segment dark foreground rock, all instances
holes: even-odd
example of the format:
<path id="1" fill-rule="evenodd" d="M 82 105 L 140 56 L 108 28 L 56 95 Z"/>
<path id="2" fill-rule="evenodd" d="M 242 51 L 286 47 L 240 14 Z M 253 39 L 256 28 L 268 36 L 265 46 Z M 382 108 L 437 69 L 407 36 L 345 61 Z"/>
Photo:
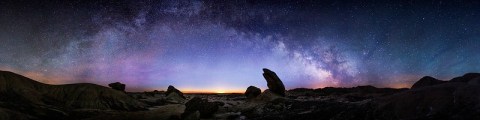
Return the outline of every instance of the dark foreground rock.
<path id="1" fill-rule="evenodd" d="M 280 79 L 276 74 L 276 73 L 268 69 L 264 68 L 263 71 L 264 72 L 263 75 L 266 81 L 267 81 L 267 85 L 270 90 L 271 91 L 276 94 L 280 95 L 281 96 L 285 96 L 285 87 L 283 83 Z"/>
<path id="2" fill-rule="evenodd" d="M 245 92 L 246 93 L 244 93 L 247 98 L 247 99 L 251 99 L 256 97 L 261 94 L 261 89 L 254 86 L 249 86 Z"/>
<path id="3" fill-rule="evenodd" d="M 215 102 L 208 102 L 208 100 L 207 99 L 203 99 L 198 97 L 194 97 L 185 104 L 186 107 L 184 113 L 182 114 L 182 118 L 190 118 L 192 115 L 193 114 L 198 111 L 200 113 L 200 117 L 203 118 L 207 118 L 212 117 L 215 112 L 219 109 L 220 104 Z"/>
<path id="4" fill-rule="evenodd" d="M 434 85 L 427 87 L 419 88 L 392 95 L 377 99 L 375 102 L 377 105 L 373 115 L 380 119 L 432 119 L 430 120 L 439 119 L 480 119 L 480 84 L 470 84 L 469 81 L 476 81 L 477 78 L 475 74 L 470 73 L 463 76 L 452 79 L 457 81 L 451 81 L 441 84 Z"/>
<path id="5" fill-rule="evenodd" d="M 370 116 L 369 115 L 370 105 L 366 104 L 361 104 L 347 103 L 327 101 L 274 101 L 258 107 L 249 111 L 245 111 L 241 113 L 247 117 L 247 119 L 253 119 L 284 120 L 288 120 L 292 119 L 299 120 L 354 120 L 369 120 Z"/>

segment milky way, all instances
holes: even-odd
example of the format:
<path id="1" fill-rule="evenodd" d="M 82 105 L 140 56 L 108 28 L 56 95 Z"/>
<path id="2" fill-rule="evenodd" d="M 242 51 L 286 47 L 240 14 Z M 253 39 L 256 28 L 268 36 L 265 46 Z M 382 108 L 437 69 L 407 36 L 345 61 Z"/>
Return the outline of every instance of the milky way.
<path id="1" fill-rule="evenodd" d="M 43 82 L 54 84 L 89 82 L 105 85 L 112 82 L 126 83 L 129 90 L 136 91 L 164 89 L 170 84 L 186 91 L 210 91 L 239 92 L 252 85 L 266 89 L 266 84 L 262 76 L 262 68 L 268 68 L 276 72 L 288 88 L 305 87 L 315 88 L 331 86 L 338 87 L 348 87 L 360 85 L 373 85 L 379 87 L 409 87 L 416 80 L 426 75 L 447 79 L 469 72 L 480 72 L 480 2 L 474 1 L 379 1 L 283 1 L 176 1 L 68 1 L 58 2 L 6 0 L 0 2 L 0 69 L 12 71 Z"/>

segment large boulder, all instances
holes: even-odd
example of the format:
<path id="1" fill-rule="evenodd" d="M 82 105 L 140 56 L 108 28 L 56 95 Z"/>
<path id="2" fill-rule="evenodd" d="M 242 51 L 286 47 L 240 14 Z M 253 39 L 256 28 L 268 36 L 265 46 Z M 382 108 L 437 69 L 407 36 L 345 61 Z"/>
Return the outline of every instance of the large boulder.
<path id="1" fill-rule="evenodd" d="M 270 91 L 274 93 L 284 97 L 285 95 L 285 87 L 283 83 L 280 79 L 276 74 L 276 73 L 266 68 L 264 68 L 263 71 L 264 72 L 263 75 L 266 81 L 267 81 L 267 85 Z"/>
<path id="2" fill-rule="evenodd" d="M 114 82 L 116 83 L 111 83 L 107 85 L 113 89 L 121 91 L 123 91 L 124 93 L 126 85 L 119 82 Z"/>
<path id="3" fill-rule="evenodd" d="M 176 104 L 180 103 L 184 103 L 186 99 L 187 98 L 183 96 L 183 93 L 174 87 L 173 86 L 169 86 L 166 92 L 165 91 L 166 97 L 165 101 L 169 103 L 176 103 Z"/>
<path id="4" fill-rule="evenodd" d="M 414 89 L 420 88 L 428 86 L 431 86 L 444 83 L 447 81 L 442 81 L 435 78 L 428 76 L 424 76 L 426 77 L 421 78 L 419 81 L 415 82 L 411 88 Z"/>
<path id="5" fill-rule="evenodd" d="M 169 87 L 168 85 L 167 91 L 165 93 L 166 96 L 169 96 L 169 94 L 174 93 L 178 94 L 179 96 L 185 99 L 185 98 L 182 92 L 174 87 L 170 85 Z"/>
<path id="6" fill-rule="evenodd" d="M 212 117 L 215 112 L 219 109 L 219 104 L 214 102 L 208 102 L 208 100 L 206 99 L 202 99 L 198 97 L 194 97 L 185 104 L 186 107 L 184 112 L 181 116 L 183 117 L 181 118 L 186 118 L 192 114 L 194 114 L 198 111 L 200 113 L 200 117 L 203 118 L 207 118 Z"/>
<path id="7" fill-rule="evenodd" d="M 246 93 L 244 93 L 247 98 L 247 99 L 251 99 L 256 97 L 261 94 L 261 89 L 254 86 L 249 86 L 245 92 Z"/>

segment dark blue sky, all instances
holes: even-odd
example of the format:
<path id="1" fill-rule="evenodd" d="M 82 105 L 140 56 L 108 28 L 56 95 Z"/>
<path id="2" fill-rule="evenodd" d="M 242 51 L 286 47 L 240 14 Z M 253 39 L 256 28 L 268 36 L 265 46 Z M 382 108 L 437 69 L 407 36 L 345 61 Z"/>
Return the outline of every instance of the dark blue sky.
<path id="1" fill-rule="evenodd" d="M 139 91 L 143 90 L 164 89 L 169 85 L 173 85 L 185 91 L 208 91 L 239 92 L 252 85 L 266 89 L 266 83 L 262 76 L 262 68 L 268 68 L 276 72 L 284 82 L 287 88 L 306 87 L 324 87 L 328 86 L 345 87 L 370 84 L 379 87 L 410 87 L 415 80 L 427 75 L 443 79 L 448 79 L 469 72 L 480 72 L 480 2 L 464 0 L 455 1 L 425 0 L 420 1 L 410 0 L 393 1 L 361 0 L 342 1 L 332 0 L 308 1 L 169 1 L 82 1 L 78 0 L 66 1 L 31 1 L 7 0 L 0 2 L 0 60 L 0 69 L 13 71 L 43 82 L 55 84 L 90 82 L 104 85 L 118 81 L 127 84 L 127 89 Z"/>

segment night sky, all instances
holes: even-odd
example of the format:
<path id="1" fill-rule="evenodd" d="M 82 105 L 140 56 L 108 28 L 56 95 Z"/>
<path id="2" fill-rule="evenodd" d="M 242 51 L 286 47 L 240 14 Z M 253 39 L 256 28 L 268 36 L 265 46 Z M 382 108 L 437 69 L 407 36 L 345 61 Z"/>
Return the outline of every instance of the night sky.
<path id="1" fill-rule="evenodd" d="M 262 68 L 268 68 L 276 72 L 288 89 L 303 87 L 315 88 L 331 86 L 338 87 L 349 87 L 361 85 L 373 85 L 379 87 L 409 87 L 418 79 L 427 75 L 443 79 L 450 79 L 468 72 L 480 72 L 480 2 L 464 0 L 373 0 L 369 1 L 357 0 L 346 1 L 328 0 L 306 1 L 204 1 L 157 0 L 145 1 L 87 1 L 79 0 L 57 1 L 1 0 L 0 5 L 0 70 L 12 71 L 45 83 L 54 84 L 80 83 L 87 82 L 103 85 L 117 81 L 127 84 L 127 90 L 134 91 L 155 90 L 165 90 L 168 85 L 173 85 L 183 91 L 224 92 L 243 92 L 250 84 L 266 90 L 266 83 L 262 75 Z"/>

